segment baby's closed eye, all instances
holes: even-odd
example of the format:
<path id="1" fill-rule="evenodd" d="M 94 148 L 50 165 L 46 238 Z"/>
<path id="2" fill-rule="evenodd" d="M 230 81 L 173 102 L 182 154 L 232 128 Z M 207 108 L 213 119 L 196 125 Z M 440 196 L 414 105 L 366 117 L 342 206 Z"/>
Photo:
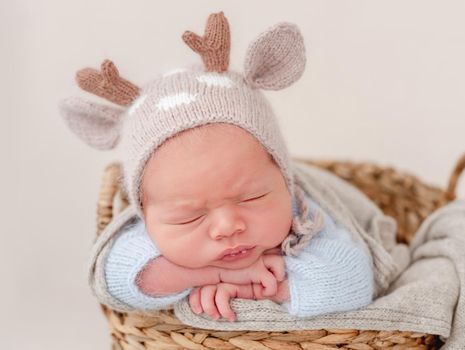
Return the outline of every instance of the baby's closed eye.
<path id="1" fill-rule="evenodd" d="M 173 225 L 185 225 L 196 222 L 197 221 L 205 217 L 207 215 L 205 214 L 200 216 L 199 216 L 192 219 L 189 219 L 186 221 L 179 222 L 175 223 L 170 223 Z"/>
<path id="2" fill-rule="evenodd" d="M 256 200 L 264 198 L 268 193 L 265 193 L 265 194 L 257 196 L 252 197 L 247 199 L 242 200 L 242 202 L 247 202 Z"/>

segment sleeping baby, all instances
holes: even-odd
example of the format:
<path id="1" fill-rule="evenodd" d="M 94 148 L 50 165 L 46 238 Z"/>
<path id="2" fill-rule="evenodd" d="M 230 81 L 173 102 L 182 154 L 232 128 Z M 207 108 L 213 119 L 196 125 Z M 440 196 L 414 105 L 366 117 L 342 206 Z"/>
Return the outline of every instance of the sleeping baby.
<path id="1" fill-rule="evenodd" d="M 122 311 L 152 311 L 169 308 L 186 297 L 194 313 L 204 313 L 215 319 L 222 317 L 233 322 L 236 317 L 229 301 L 234 298 L 262 300 L 268 299 L 280 304 L 291 314 L 302 317 L 355 309 L 368 305 L 376 294 L 372 258 L 364 240 L 335 219 L 296 177 L 296 169 L 289 155 L 274 113 L 261 90 L 280 90 L 297 81 L 303 73 L 306 60 L 303 39 L 297 26 L 281 22 L 260 35 L 248 48 L 243 74 L 228 70 L 230 43 L 228 23 L 222 12 L 209 17 L 204 37 L 187 31 L 183 36 L 185 43 L 202 57 L 203 65 L 167 71 L 141 89 L 123 78 L 111 61 L 105 61 L 100 70 L 85 69 L 78 72 L 77 81 L 82 88 L 125 108 L 101 105 L 78 98 L 69 99 L 61 104 L 62 112 L 72 130 L 93 148 L 110 149 L 121 143 L 123 152 L 123 184 L 132 205 L 110 224 L 94 245 L 91 278 L 91 285 L 100 302 Z"/>
<path id="2" fill-rule="evenodd" d="M 309 197 L 304 198 L 292 197 L 280 169 L 270 155 L 250 133 L 236 126 L 217 123 L 185 131 L 168 140 L 152 154 L 143 171 L 141 194 L 143 219 L 123 230 L 108 255 L 105 271 L 109 292 L 120 300 L 137 308 L 152 310 L 159 309 L 187 296 L 194 312 L 204 312 L 214 318 L 223 317 L 233 321 L 235 315 L 229 305 L 229 298 L 269 298 L 284 305 L 290 313 L 301 316 L 311 316 L 326 312 L 343 311 L 361 307 L 371 302 L 373 278 L 370 260 L 359 243 L 353 240 L 345 229 L 336 225 Z M 302 250 L 295 256 L 278 255 L 289 242 L 293 219 L 301 209 L 305 210 L 310 230 L 301 240 Z"/>

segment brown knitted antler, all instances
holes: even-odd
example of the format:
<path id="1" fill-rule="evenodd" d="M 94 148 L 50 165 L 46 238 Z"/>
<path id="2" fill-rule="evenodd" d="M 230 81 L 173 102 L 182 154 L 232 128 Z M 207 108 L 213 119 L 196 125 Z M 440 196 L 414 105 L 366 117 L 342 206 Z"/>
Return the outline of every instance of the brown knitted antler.
<path id="1" fill-rule="evenodd" d="M 201 37 L 194 33 L 189 31 L 184 32 L 182 36 L 183 40 L 191 49 L 200 54 L 207 70 L 208 71 L 222 72 L 227 70 L 229 65 L 230 45 L 230 33 L 228 21 L 225 17 L 223 11 L 215 14 L 211 14 L 207 21 L 204 37 Z"/>
<path id="2" fill-rule="evenodd" d="M 129 106 L 139 95 L 139 88 L 130 82 L 120 77 L 117 69 L 113 62 L 107 59 L 101 65 L 101 71 L 91 68 L 86 68 L 77 72 L 76 76 L 76 80 L 79 86 L 84 90 L 104 98 L 121 106 Z"/>

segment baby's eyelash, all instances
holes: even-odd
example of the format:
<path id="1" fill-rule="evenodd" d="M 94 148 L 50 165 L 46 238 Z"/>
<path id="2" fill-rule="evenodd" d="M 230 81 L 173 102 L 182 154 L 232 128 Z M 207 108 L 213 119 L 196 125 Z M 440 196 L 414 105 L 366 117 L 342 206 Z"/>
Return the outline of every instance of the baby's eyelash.
<path id="1" fill-rule="evenodd" d="M 177 223 L 174 225 L 183 225 L 187 224 L 192 223 L 203 217 L 205 215 L 201 215 L 203 216 L 200 216 L 191 220 L 186 222 Z"/>
<path id="2" fill-rule="evenodd" d="M 260 196 L 255 197 L 247 199 L 242 202 L 245 202 L 250 201 L 258 199 L 265 197 L 268 193 L 267 193 L 265 194 L 264 194 Z"/>

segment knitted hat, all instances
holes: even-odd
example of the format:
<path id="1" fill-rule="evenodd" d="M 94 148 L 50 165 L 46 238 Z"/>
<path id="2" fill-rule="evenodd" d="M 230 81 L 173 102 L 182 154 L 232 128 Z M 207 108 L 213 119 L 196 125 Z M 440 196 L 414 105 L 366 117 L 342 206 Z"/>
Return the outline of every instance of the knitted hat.
<path id="1" fill-rule="evenodd" d="M 181 36 L 189 47 L 200 55 L 203 61 L 203 66 L 196 65 L 170 71 L 160 75 L 141 88 L 122 78 L 114 64 L 108 60 L 103 61 L 100 71 L 89 68 L 78 71 L 76 78 L 80 88 L 106 99 L 122 107 L 97 104 L 78 97 L 68 98 L 60 103 L 60 110 L 72 131 L 92 147 L 104 150 L 113 149 L 120 142 L 123 152 L 123 169 L 124 185 L 130 200 L 141 218 L 140 187 L 143 170 L 151 154 L 167 139 L 184 130 L 211 123 L 228 123 L 238 126 L 252 134 L 272 156 L 284 176 L 290 193 L 294 194 L 294 182 L 288 152 L 272 108 L 261 90 L 279 90 L 289 86 L 299 79 L 304 70 L 306 61 L 304 42 L 299 30 L 293 23 L 279 23 L 258 36 L 248 47 L 242 74 L 229 70 L 230 38 L 229 24 L 222 12 L 208 16 L 204 37 L 187 31 Z"/>

